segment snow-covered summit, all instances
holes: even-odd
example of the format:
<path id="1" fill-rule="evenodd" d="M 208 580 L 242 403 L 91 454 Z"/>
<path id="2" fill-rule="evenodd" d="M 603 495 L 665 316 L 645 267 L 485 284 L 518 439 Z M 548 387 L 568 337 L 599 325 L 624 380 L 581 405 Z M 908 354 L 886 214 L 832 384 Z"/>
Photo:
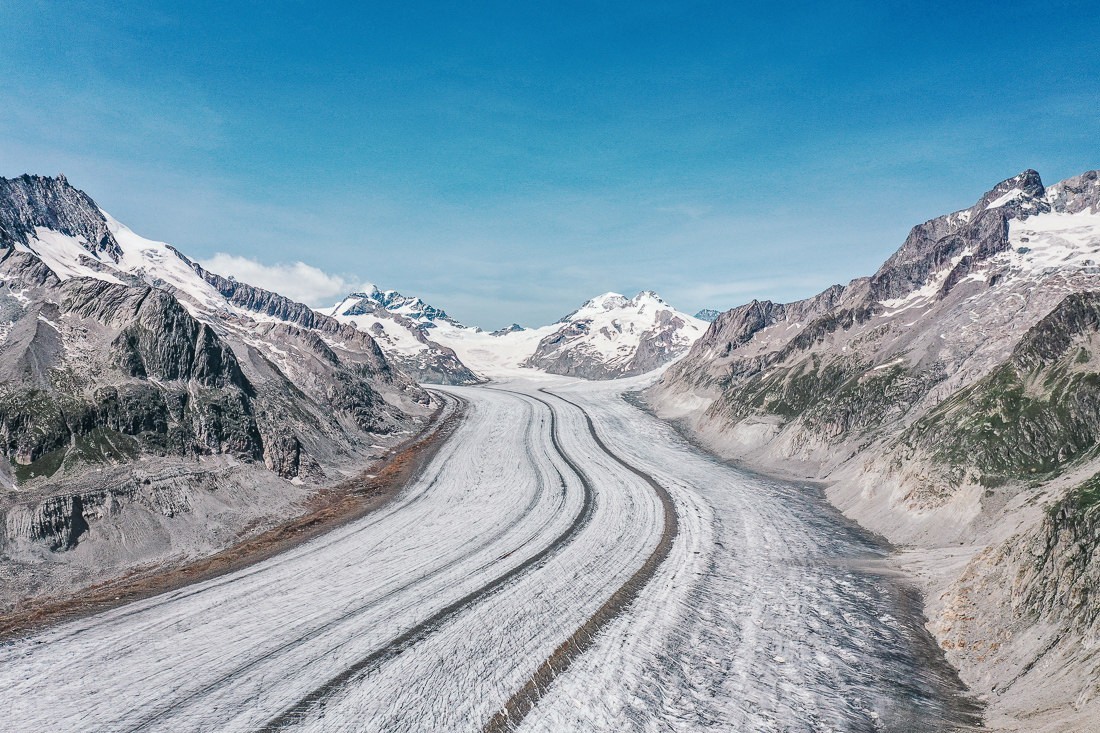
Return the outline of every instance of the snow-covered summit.
<path id="1" fill-rule="evenodd" d="M 393 290 L 383 291 L 373 285 L 368 291 L 351 294 L 338 303 L 322 312 L 371 335 L 389 357 L 422 382 L 449 384 L 474 384 L 480 379 L 458 358 L 453 350 L 435 340 L 440 325 L 449 330 L 470 330 L 448 317 L 445 312 L 426 303 L 420 297 L 407 297 Z"/>
<path id="2" fill-rule="evenodd" d="M 561 319 L 558 323 L 563 323 L 583 318 L 592 317 L 598 314 L 635 309 L 640 313 L 672 308 L 662 298 L 653 291 L 646 290 L 640 292 L 631 299 L 617 292 L 607 292 L 585 302 L 580 308 Z"/>
<path id="3" fill-rule="evenodd" d="M 685 353 L 706 328 L 704 322 L 674 309 L 654 292 L 649 290 L 640 292 L 631 298 L 611 291 L 588 301 L 580 308 L 559 321 L 555 328 L 541 339 L 524 365 L 554 373 L 600 379 L 635 375 L 650 371 Z"/>

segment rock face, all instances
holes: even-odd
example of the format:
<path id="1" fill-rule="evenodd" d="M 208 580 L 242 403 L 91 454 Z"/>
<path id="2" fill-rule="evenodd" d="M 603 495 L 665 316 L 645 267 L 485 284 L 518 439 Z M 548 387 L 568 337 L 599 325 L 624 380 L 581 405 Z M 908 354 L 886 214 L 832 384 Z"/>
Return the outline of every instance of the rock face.
<path id="1" fill-rule="evenodd" d="M 675 310 L 652 291 L 644 291 L 631 298 L 614 293 L 608 293 L 588 301 L 579 309 L 562 319 L 551 332 L 543 336 L 523 365 L 551 373 L 593 379 L 606 379 L 632 376 L 652 371 L 686 352 L 704 330 L 702 322 Z"/>
<path id="2" fill-rule="evenodd" d="M 231 496 L 218 499 L 230 506 L 210 533 L 236 534 L 240 523 L 276 514 L 304 491 L 286 482 L 291 479 L 308 487 L 363 465 L 378 447 L 397 442 L 399 433 L 417 429 L 431 410 L 431 397 L 391 364 L 370 336 L 279 295 L 209 273 L 168 245 L 142 239 L 101 211 L 88 196 L 61 178 L 25 177 L 0 180 L 0 474 L 8 488 L 0 509 L 8 513 L 8 536 L 0 545 L 30 548 L 39 540 L 55 551 L 72 550 L 87 537 L 108 536 L 111 512 L 89 513 L 89 509 L 132 501 L 134 472 L 151 459 L 176 468 L 171 490 L 191 496 L 186 505 L 204 504 L 185 477 L 202 473 L 205 490 L 218 488 L 218 473 L 211 476 L 208 463 L 223 465 L 222 474 L 249 475 L 256 486 L 271 487 L 272 504 L 259 512 Z M 156 512 L 161 505 L 155 497 L 142 500 Z M 88 488 L 91 475 L 103 478 L 95 489 Z M 14 521 L 16 515 L 39 519 Z"/>
<path id="3" fill-rule="evenodd" d="M 965 679 L 989 700 L 991 718 L 1024 716 L 1026 705 L 1059 702 L 1047 718 L 1030 720 L 1067 730 L 1099 712 L 1100 689 L 1085 654 L 1074 654 L 1068 645 L 1095 638 L 1095 620 L 1082 612 L 1069 613 L 1055 597 L 1049 575 L 1057 575 L 1056 592 L 1080 607 L 1097 572 L 1090 550 L 1091 504 L 1071 498 L 1100 467 L 1100 186 L 1095 170 L 1046 188 L 1030 169 L 997 185 L 972 206 L 914 227 L 901 248 L 873 275 L 795 303 L 753 302 L 719 315 L 688 354 L 647 395 L 659 412 L 683 422 L 716 450 L 761 467 L 830 480 L 829 497 L 851 516 L 892 539 L 933 554 L 961 545 L 974 555 L 969 566 L 931 564 L 930 623 Z M 1037 628 L 1063 645 L 1027 646 Z"/>
<path id="4" fill-rule="evenodd" d="M 54 179 L 48 177 L 24 175 L 16 179 L 0 179 L 0 201 L 5 202 L 0 209 L 0 241 L 10 243 L 17 242 L 26 245 L 37 238 L 36 231 L 38 227 L 82 240 L 91 254 L 105 257 L 116 264 L 122 255 L 121 249 L 95 204 L 85 193 L 68 185 L 64 175 Z"/>

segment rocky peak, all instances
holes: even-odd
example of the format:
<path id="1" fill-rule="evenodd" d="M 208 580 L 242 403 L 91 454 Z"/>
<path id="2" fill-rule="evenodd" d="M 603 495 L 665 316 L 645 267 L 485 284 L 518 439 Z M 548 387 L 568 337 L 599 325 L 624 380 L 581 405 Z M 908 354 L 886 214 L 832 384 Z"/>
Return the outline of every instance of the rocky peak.
<path id="1" fill-rule="evenodd" d="M 969 258 L 965 267 L 1003 251 L 1008 247 L 1008 221 L 1047 212 L 1052 209 L 1044 196 L 1046 190 L 1037 172 L 1029 169 L 999 183 L 979 199 L 972 207 L 930 220 L 913 228 L 900 249 L 888 259 L 870 281 L 870 297 L 875 300 L 886 300 L 903 297 L 925 285 L 931 277 L 943 269 L 957 267 L 959 258 Z"/>
<path id="2" fill-rule="evenodd" d="M 36 227 L 46 228 L 77 239 L 95 257 L 105 256 L 116 263 L 122 256 L 121 248 L 109 229 L 107 220 L 92 199 L 82 191 L 71 186 L 63 174 L 55 178 L 33 175 L 23 175 L 12 179 L 0 178 L 0 243 L 10 245 L 17 242 L 27 246 L 35 237 Z"/>
<path id="3" fill-rule="evenodd" d="M 1038 171 L 1027 169 L 1019 174 L 1001 182 L 992 189 L 983 195 L 971 210 L 984 210 L 999 207 L 1016 200 L 1038 199 L 1046 192 Z"/>
<path id="4" fill-rule="evenodd" d="M 1077 176 L 1069 178 L 1048 188 L 1045 197 L 1050 203 L 1053 210 L 1060 213 L 1074 214 L 1083 212 L 1100 213 L 1100 171 L 1092 170 Z"/>
<path id="5" fill-rule="evenodd" d="M 604 311 L 625 307 L 630 303 L 630 299 L 621 294 L 613 292 L 607 292 L 585 302 L 580 310 L 584 310 L 589 308 Z"/>
<path id="6" fill-rule="evenodd" d="M 721 316 L 721 311 L 705 308 L 698 311 L 694 316 L 696 319 L 708 322 L 712 322 L 717 319 L 720 314 Z"/>
<path id="7" fill-rule="evenodd" d="M 407 296 L 395 290 L 382 291 L 376 286 L 372 285 L 369 292 L 355 293 L 348 297 L 357 297 L 373 302 L 389 311 L 398 313 L 417 322 L 428 323 L 440 320 L 455 323 L 446 312 L 427 303 L 422 298 L 415 296 Z"/>
<path id="8" fill-rule="evenodd" d="M 496 330 L 490 333 L 491 336 L 503 336 L 510 333 L 521 332 L 527 329 L 516 323 L 512 323 L 510 326 Z"/>
<path id="9" fill-rule="evenodd" d="M 355 316 L 369 314 L 374 314 L 385 309 L 375 301 L 371 299 L 364 293 L 352 293 L 334 309 L 332 315 L 337 316 Z"/>

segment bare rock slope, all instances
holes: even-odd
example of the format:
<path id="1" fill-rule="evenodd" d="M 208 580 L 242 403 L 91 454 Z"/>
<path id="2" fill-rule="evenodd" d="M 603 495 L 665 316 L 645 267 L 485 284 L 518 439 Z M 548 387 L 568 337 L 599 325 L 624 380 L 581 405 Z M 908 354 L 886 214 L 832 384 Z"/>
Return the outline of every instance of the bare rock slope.
<path id="1" fill-rule="evenodd" d="M 1096 170 L 1047 187 L 1031 169 L 997 185 L 972 206 L 914 227 L 901 248 L 876 272 L 803 301 L 788 304 L 755 301 L 721 314 L 683 359 L 647 395 L 659 412 L 682 422 L 716 450 L 761 468 L 830 481 L 829 497 L 849 515 L 906 547 L 903 557 L 924 578 L 931 628 L 964 678 L 988 704 L 989 724 L 1003 730 L 1094 730 L 1100 715 L 1100 662 L 1096 599 L 1100 454 L 1100 187 Z"/>

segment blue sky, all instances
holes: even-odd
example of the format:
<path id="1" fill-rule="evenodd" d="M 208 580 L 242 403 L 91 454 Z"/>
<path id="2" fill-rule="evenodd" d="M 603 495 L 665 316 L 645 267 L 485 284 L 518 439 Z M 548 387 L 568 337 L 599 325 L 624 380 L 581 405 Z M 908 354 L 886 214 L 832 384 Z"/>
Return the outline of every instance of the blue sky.
<path id="1" fill-rule="evenodd" d="M 873 271 L 920 221 L 970 204 L 996 182 L 1031 166 L 1049 183 L 1100 166 L 1100 16 L 1091 3 L 780 3 L 523 3 L 437 4 L 273 2 L 225 3 L 36 3 L 11 0 L 0 5 L 0 175 L 61 172 L 137 233 L 171 242 L 190 255 L 321 304 L 366 281 L 422 295 L 466 322 L 493 328 L 514 321 L 534 325 L 555 320 L 600 291 L 654 289 L 682 310 L 731 307 L 754 297 L 791 300 Z"/>

